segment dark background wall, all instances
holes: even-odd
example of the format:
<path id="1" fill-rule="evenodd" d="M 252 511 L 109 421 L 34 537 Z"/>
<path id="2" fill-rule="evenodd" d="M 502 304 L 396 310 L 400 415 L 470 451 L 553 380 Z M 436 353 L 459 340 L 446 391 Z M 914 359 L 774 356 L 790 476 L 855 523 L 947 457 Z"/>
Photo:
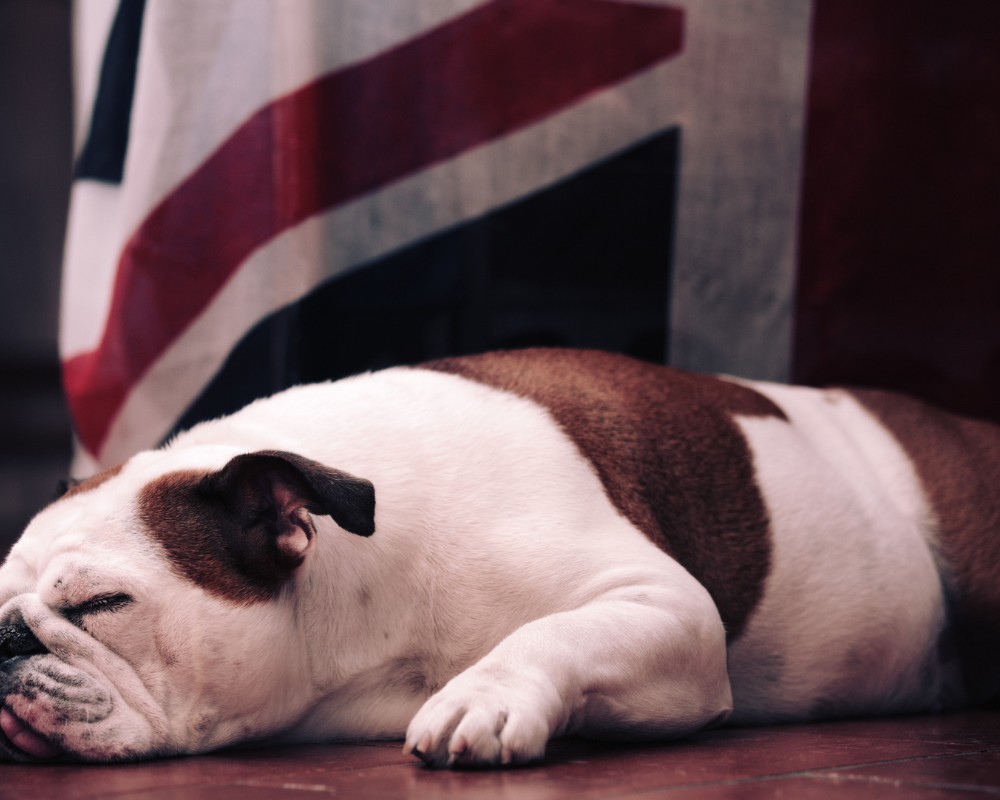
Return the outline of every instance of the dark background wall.
<path id="1" fill-rule="evenodd" d="M 57 481 L 66 476 L 72 438 L 60 388 L 56 341 L 60 266 L 71 165 L 71 107 L 70 27 L 71 5 L 69 0 L 1 0 L 0 5 L 0 553 L 4 552 L 36 509 L 52 498 Z"/>

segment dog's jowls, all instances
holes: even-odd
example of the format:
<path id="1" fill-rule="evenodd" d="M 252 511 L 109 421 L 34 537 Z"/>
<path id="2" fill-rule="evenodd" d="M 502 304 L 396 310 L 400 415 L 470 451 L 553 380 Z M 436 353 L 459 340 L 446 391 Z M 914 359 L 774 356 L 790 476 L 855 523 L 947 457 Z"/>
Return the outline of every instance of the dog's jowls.
<path id="1" fill-rule="evenodd" d="M 1000 679 L 1000 428 L 948 415 L 891 393 L 807 389 L 702 377 L 596 352 L 542 350 L 486 354 L 296 388 L 194 429 L 78 486 L 36 516 L 0 570 L 0 757 L 22 761 L 131 759 L 206 751 L 231 744 L 405 737 L 405 749 L 432 765 L 517 763 L 542 757 L 549 738 L 568 733 L 620 739 L 673 737 L 728 720 L 744 723 L 954 707 L 995 697 Z"/>

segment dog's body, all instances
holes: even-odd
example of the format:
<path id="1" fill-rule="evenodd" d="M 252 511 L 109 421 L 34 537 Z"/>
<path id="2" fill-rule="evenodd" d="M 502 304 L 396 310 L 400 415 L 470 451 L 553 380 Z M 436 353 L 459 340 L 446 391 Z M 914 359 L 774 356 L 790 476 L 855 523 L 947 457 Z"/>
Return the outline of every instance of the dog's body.
<path id="1" fill-rule="evenodd" d="M 674 737 L 720 721 L 755 722 L 952 707 L 995 697 L 1000 679 L 1000 507 L 994 486 L 1000 470 L 1000 428 L 947 415 L 892 394 L 814 390 L 700 377 L 592 351 L 518 351 L 397 368 L 333 383 L 296 388 L 183 435 L 75 488 L 36 517 L 0 571 L 1 755 L 13 759 L 111 760 L 203 751 L 250 740 L 301 741 L 406 736 L 406 748 L 431 764 L 520 762 L 540 757 L 549 738 L 563 733 L 632 738 Z"/>

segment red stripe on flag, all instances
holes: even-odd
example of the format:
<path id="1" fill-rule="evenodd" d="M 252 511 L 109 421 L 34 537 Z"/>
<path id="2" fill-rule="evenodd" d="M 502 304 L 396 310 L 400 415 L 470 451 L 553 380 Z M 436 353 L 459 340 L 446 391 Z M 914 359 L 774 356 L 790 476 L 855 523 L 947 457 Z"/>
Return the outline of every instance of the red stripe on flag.
<path id="1" fill-rule="evenodd" d="M 1000 158 L 996 157 L 1000 134 L 1000 48 L 1000 4 L 988 0 L 947 4 L 936 0 L 822 0 L 814 5 L 811 70 L 800 224 L 793 378 L 796 382 L 877 386 L 907 392 L 962 413 L 1000 420 L 1000 273 L 995 266 L 1000 250 Z"/>
<path id="2" fill-rule="evenodd" d="M 98 349 L 65 361 L 64 379 L 78 435 L 87 449 L 97 454 L 130 388 L 199 314 L 252 252 L 285 230 L 322 211 L 539 120 L 601 88 L 620 81 L 681 51 L 684 13 L 674 8 L 599 0 L 497 0 L 381 55 L 322 78 L 258 111 L 145 219 L 127 244 L 120 259 L 108 322 Z"/>

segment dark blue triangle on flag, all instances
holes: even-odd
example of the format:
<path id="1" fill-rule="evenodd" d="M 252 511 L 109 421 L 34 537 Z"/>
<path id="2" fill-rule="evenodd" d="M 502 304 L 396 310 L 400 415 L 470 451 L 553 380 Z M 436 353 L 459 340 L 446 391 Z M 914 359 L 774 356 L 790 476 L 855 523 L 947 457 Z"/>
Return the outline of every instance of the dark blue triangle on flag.
<path id="1" fill-rule="evenodd" d="M 177 423 L 177 430 L 237 409 L 252 400 L 297 384 L 342 377 L 362 370 L 487 349 L 540 345 L 597 346 L 663 362 L 667 346 L 669 285 L 676 200 L 680 130 L 673 127 L 556 184 L 322 284 L 299 301 L 263 318 L 235 347 L 221 369 Z"/>
<path id="2" fill-rule="evenodd" d="M 101 66 L 99 85 L 92 113 L 87 137 L 76 164 L 74 177 L 116 184 L 122 180 L 128 142 L 138 57 L 145 6 L 145 0 L 121 0 L 112 24 Z"/>

